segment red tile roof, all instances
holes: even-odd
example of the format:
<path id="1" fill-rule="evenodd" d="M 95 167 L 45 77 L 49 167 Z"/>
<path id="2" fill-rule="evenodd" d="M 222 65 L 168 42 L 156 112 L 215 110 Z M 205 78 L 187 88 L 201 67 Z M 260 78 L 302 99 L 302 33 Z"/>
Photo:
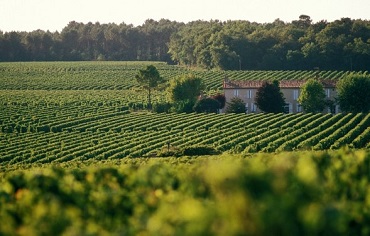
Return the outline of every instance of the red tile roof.
<path id="1" fill-rule="evenodd" d="M 229 80 L 225 80 L 223 86 L 224 89 L 249 88 L 258 88 L 262 86 L 262 84 L 270 81 L 255 81 L 249 80 L 243 81 Z M 280 80 L 279 83 L 280 88 L 299 88 L 306 83 L 306 80 Z M 324 88 L 335 88 L 336 84 L 336 80 L 320 80 L 320 81 L 323 85 Z"/>

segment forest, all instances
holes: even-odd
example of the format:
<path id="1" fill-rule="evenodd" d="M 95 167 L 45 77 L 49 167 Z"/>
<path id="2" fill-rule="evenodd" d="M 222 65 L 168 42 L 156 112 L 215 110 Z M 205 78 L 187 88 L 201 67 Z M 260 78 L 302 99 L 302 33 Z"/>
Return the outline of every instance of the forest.
<path id="1" fill-rule="evenodd" d="M 149 19 L 139 26 L 123 23 L 119 24 L 113 23 L 106 24 L 94 23 L 81 23 L 72 21 L 59 32 L 37 30 L 30 32 L 0 32 L 0 61 L 92 61 L 99 60 L 122 61 L 164 61 L 168 63 L 208 69 L 237 70 L 332 70 L 355 71 L 370 70 L 370 20 L 344 18 L 330 22 L 323 20 L 314 23 L 309 15 L 301 15 L 298 19 L 291 22 L 285 22 L 278 19 L 270 23 L 258 23 L 241 20 L 235 21 L 194 21 L 185 23 L 162 19 L 158 21 Z"/>

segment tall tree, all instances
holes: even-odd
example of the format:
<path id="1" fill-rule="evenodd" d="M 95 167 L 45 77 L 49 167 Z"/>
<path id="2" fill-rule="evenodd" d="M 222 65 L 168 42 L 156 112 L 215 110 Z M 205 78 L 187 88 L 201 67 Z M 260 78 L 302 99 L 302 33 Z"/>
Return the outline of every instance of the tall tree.
<path id="1" fill-rule="evenodd" d="M 325 92 L 323 87 L 321 83 L 317 80 L 313 79 L 309 79 L 301 88 L 301 92 L 298 101 L 301 105 L 303 108 L 305 112 L 311 113 L 322 112 L 324 109 L 326 105 L 325 96 Z"/>
<path id="2" fill-rule="evenodd" d="M 104 24 L 87 22 L 87 24 L 72 21 L 60 32 L 51 33 L 38 30 L 31 32 L 16 32 L 0 33 L 0 61 L 77 60 L 131 60 L 176 62 L 189 66 L 195 66 L 209 69 L 218 68 L 229 70 L 233 69 L 254 70 L 310 70 L 317 66 L 324 70 L 352 70 L 359 71 L 370 70 L 370 20 L 352 20 L 346 17 L 332 22 L 320 21 L 314 24 L 308 15 L 301 15 L 298 20 L 288 23 L 277 19 L 273 22 L 263 24 L 241 20 L 221 22 L 217 20 L 205 21 L 194 21 L 186 24 L 162 19 L 160 21 L 148 20 L 142 25 L 136 27 L 122 23 L 118 25 L 114 23 Z"/>
<path id="3" fill-rule="evenodd" d="M 285 102 L 284 97 L 280 89 L 277 81 L 272 82 L 274 83 L 264 82 L 261 87 L 257 89 L 255 100 L 255 102 L 259 109 L 264 112 L 271 113 L 279 113 L 284 111 Z"/>
<path id="4" fill-rule="evenodd" d="M 147 69 L 139 70 L 139 73 L 134 77 L 138 80 L 137 81 L 143 88 L 147 90 L 148 94 L 148 108 L 150 111 L 152 107 L 151 98 L 151 93 L 152 89 L 155 89 L 158 85 L 164 81 L 162 77 L 160 75 L 156 67 L 152 65 L 149 65 L 145 68 Z"/>
<path id="5" fill-rule="evenodd" d="M 6 56 L 3 57 L 8 58 L 3 61 L 21 61 L 28 60 L 28 58 L 26 50 L 23 43 L 22 42 L 22 36 L 25 36 L 21 33 L 20 33 L 12 31 L 13 32 L 5 33 L 4 35 L 4 39 L 3 43 L 6 45 L 2 45 L 0 46 L 4 48 L 5 54 Z"/>
<path id="6" fill-rule="evenodd" d="M 338 82 L 337 86 L 338 96 L 338 100 L 341 110 L 347 112 L 370 112 L 370 98 L 369 94 L 370 88 L 370 76 L 366 75 L 349 75 Z"/>

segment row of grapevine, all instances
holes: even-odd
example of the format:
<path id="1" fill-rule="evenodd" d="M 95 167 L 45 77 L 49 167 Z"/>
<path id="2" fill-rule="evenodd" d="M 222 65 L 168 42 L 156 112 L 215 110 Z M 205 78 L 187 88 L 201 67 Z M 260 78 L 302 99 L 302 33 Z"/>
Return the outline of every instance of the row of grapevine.
<path id="1" fill-rule="evenodd" d="M 115 116 L 126 110 L 136 108 L 131 104 L 141 104 L 147 100 L 145 96 L 141 97 L 135 97 L 135 93 L 124 91 L 31 91 L 0 91 L 0 108 L 2 112 L 0 114 L 0 131 L 5 132 L 25 132 L 38 130 L 39 131 L 47 131 L 54 127 L 58 129 L 65 123 L 73 122 L 78 123 L 88 122 L 95 119 L 94 117 L 101 116 Z M 153 93 L 153 102 L 159 102 L 164 98 L 157 93 Z"/>
<path id="2" fill-rule="evenodd" d="M 134 88 L 138 86 L 135 77 L 139 69 L 143 68 L 151 62 L 134 63 L 132 62 L 76 62 L 75 64 L 70 62 L 30 62 L 28 63 L 0 63 L 0 90 L 125 90 Z M 180 75 L 192 73 L 202 78 L 208 91 L 212 90 L 216 91 L 222 89 L 222 81 L 226 78 L 233 80 L 301 80 L 311 78 L 333 79 L 337 80 L 351 72 L 335 71 L 228 71 L 206 70 L 191 70 L 183 67 L 153 62 L 164 79 L 168 80 Z M 369 73 L 366 71 L 358 73 Z"/>
<path id="3" fill-rule="evenodd" d="M 333 149 L 338 149 L 345 144 L 350 143 L 357 137 L 360 135 L 363 130 L 370 126 L 370 113 L 368 113 L 365 118 L 361 120 L 361 122 L 357 125 L 352 128 L 354 129 L 352 129 L 344 135 L 336 140 L 335 141 L 331 146 L 330 148 Z"/>
<path id="4" fill-rule="evenodd" d="M 272 142 L 271 147 L 275 146 L 276 150 L 279 151 L 290 151 L 296 148 L 300 143 L 304 141 L 313 134 L 317 132 L 317 130 L 313 131 L 310 131 L 313 129 L 317 127 L 323 123 L 323 122 L 327 122 L 337 118 L 336 116 L 331 118 L 330 114 L 323 115 L 319 114 L 322 116 L 317 117 L 316 115 L 315 119 L 310 118 L 310 117 L 302 121 L 298 124 L 292 127 L 295 129 L 288 135 L 278 139 Z"/>
<path id="5" fill-rule="evenodd" d="M 315 145 L 321 140 L 325 138 L 335 130 L 339 127 L 347 122 L 352 116 L 352 114 L 343 115 L 341 114 L 337 114 L 324 122 L 320 125 L 319 126 L 308 131 L 307 133 L 303 134 L 304 140 L 300 143 L 299 143 L 297 147 L 300 148 L 309 148 Z"/>
<path id="6" fill-rule="evenodd" d="M 351 146 L 355 147 L 356 148 L 361 148 L 365 146 L 368 148 L 370 145 L 370 127 L 368 127 L 359 135 L 351 142 Z"/>
<path id="7" fill-rule="evenodd" d="M 241 146 L 244 148 L 244 152 L 256 152 L 260 151 L 271 152 L 276 151 L 279 147 L 281 151 L 282 150 L 288 150 L 292 149 L 296 147 L 301 148 L 308 145 L 304 143 L 310 141 L 312 133 L 315 133 L 319 130 L 314 128 L 321 126 L 316 126 L 320 121 L 319 117 L 323 115 L 306 114 L 306 115 L 287 117 L 284 119 L 276 120 L 275 117 L 273 124 L 268 126 L 270 128 L 276 128 L 280 127 L 280 129 L 274 130 L 276 131 L 267 136 L 262 138 L 257 141 L 250 142 L 248 146 Z M 324 123 L 324 128 L 329 126 Z M 286 125 L 288 124 L 293 124 L 290 126 Z"/>
<path id="8" fill-rule="evenodd" d="M 335 141 L 343 137 L 353 128 L 357 126 L 362 121 L 364 117 L 363 114 L 359 113 L 355 115 L 354 115 L 352 119 L 343 121 L 342 124 L 338 123 L 332 127 L 326 133 L 330 135 L 328 135 L 313 147 L 316 150 L 323 150 L 327 149 L 332 145 L 333 145 Z"/>
<path id="9" fill-rule="evenodd" d="M 247 115 L 233 114 L 224 115 L 210 114 L 164 114 L 117 112 L 106 116 L 98 115 L 87 119 L 73 120 L 53 127 L 48 133 L 44 131 L 19 133 L 0 133 L 0 166 L 5 167 L 16 164 L 58 162 L 93 159 L 100 160 L 130 156 L 134 157 L 150 155 L 168 144 L 178 147 L 185 147 L 202 144 L 212 146 L 220 151 L 241 152 L 255 152 L 259 151 L 270 152 L 295 149 L 318 148 L 314 145 L 326 145 L 320 147 L 327 149 L 337 140 L 341 140 L 340 146 L 349 145 L 358 148 L 366 147 L 370 140 L 370 131 L 367 125 L 369 121 L 369 115 L 361 114 L 332 115 L 328 114 L 254 114 Z M 350 139 L 340 139 L 355 129 Z M 290 128 L 283 124 L 295 123 Z"/>

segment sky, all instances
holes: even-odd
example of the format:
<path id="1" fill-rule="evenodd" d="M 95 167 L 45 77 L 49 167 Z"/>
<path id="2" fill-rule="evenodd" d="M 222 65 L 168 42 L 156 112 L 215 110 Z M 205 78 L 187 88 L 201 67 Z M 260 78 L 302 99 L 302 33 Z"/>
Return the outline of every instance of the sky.
<path id="1" fill-rule="evenodd" d="M 72 0 L 0 0 L 0 31 L 6 32 L 13 31 L 31 31 L 39 29 L 53 31 L 61 31 L 71 21 L 86 23 L 91 22 L 126 24 L 141 25 L 148 19 L 160 20 L 161 18 L 185 23 L 197 20 L 219 20 L 223 21 L 232 20 L 247 20 L 252 22 L 265 23 L 273 22 L 276 18 L 288 22 L 299 19 L 302 14 L 310 16 L 314 23 L 324 19 L 330 22 L 346 17 L 353 19 L 370 20 L 370 0 L 274 0 L 155 0 Z"/>

